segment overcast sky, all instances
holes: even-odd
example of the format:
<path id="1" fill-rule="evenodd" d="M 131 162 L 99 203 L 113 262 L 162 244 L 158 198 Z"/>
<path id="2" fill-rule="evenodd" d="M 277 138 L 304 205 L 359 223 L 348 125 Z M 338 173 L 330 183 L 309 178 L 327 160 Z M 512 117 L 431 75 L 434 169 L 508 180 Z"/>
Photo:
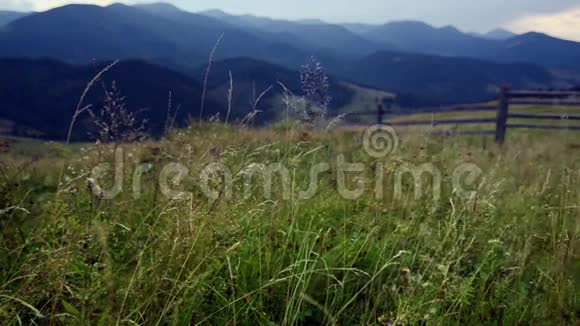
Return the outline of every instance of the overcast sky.
<path id="1" fill-rule="evenodd" d="M 167 0 L 187 11 L 197 11 L 216 8 L 235 14 L 250 14 L 288 19 L 317 18 L 331 22 L 350 22 L 381 23 L 389 21 L 411 19 L 424 21 L 437 26 L 454 25 L 463 30 L 483 32 L 498 27 L 504 27 L 517 32 L 538 31 L 580 41 L 580 0 Z M 80 0 L 76 1 L 60 0 L 0 0 L 0 9 L 11 10 L 32 10 L 39 11 L 69 3 L 91 3 L 105 5 L 115 1 L 103 0 Z M 134 3 L 138 1 L 116 1 L 115 2 Z"/>

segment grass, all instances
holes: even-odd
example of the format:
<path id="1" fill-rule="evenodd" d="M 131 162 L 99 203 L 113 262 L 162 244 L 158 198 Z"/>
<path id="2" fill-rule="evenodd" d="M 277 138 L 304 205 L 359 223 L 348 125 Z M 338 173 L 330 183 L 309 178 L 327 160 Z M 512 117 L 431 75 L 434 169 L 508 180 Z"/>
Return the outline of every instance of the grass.
<path id="1" fill-rule="evenodd" d="M 579 293 L 580 151 L 569 147 L 578 141 L 574 132 L 510 132 L 505 146 L 497 148 L 490 137 L 436 137 L 421 133 L 401 134 L 399 149 L 384 159 L 368 157 L 361 144 L 361 130 L 336 130 L 325 132 L 297 127 L 239 129 L 219 124 L 196 125 L 176 132 L 159 141 L 124 145 L 124 191 L 113 200 L 101 200 L 87 190 L 88 172 L 100 162 L 113 162 L 114 145 L 86 146 L 69 151 L 68 147 L 32 161 L 27 153 L 13 153 L 0 160 L 0 324 L 105 325 L 263 325 L 326 324 L 359 325 L 464 324 L 576 324 L 580 313 Z M 429 162 L 442 172 L 441 200 L 435 202 L 428 195 L 415 200 L 410 177 L 403 178 L 403 197 L 394 198 L 395 173 L 405 162 L 416 166 Z M 255 178 L 250 196 L 242 197 L 244 168 L 258 163 L 282 163 L 290 169 L 292 196 L 284 200 L 280 182 L 274 182 L 272 198 L 264 198 L 260 178 Z M 346 200 L 337 191 L 336 157 L 343 154 L 349 162 L 364 163 L 364 173 L 347 175 L 348 187 L 353 190 L 361 179 L 370 181 L 378 168 L 384 172 L 384 194 L 377 199 L 370 182 L 361 198 Z M 202 194 L 200 173 L 208 164 L 220 162 L 233 172 L 234 190 L 230 199 L 223 191 L 214 202 Z M 170 176 L 171 187 L 192 193 L 187 200 L 168 200 L 163 194 L 156 177 L 168 162 L 181 162 L 189 171 L 181 184 Z M 452 187 L 453 172 L 460 163 L 476 164 L 484 174 L 475 180 L 463 179 L 462 185 L 477 192 L 473 198 L 462 197 Z M 319 176 L 317 196 L 301 201 L 295 193 L 307 187 L 311 165 L 328 161 L 332 170 Z M 143 175 L 141 196 L 136 200 L 132 188 L 136 163 L 151 163 L 154 167 Z M 56 193 L 61 166 L 67 167 L 62 192 Z M 215 188 L 224 181 L 218 175 L 208 177 Z"/>
<path id="2" fill-rule="evenodd" d="M 352 97 L 349 102 L 332 110 L 332 114 L 336 116 L 344 115 L 349 122 L 355 123 L 368 124 L 376 121 L 376 115 L 356 115 L 357 113 L 366 112 L 372 112 L 377 110 L 377 99 L 387 99 L 393 97 L 393 93 L 362 87 L 351 83 L 341 82 L 341 86 L 352 92 Z M 284 112 L 277 118 L 283 120 L 287 119 L 287 108 L 284 104 L 283 98 L 284 94 L 277 94 L 267 101 L 267 105 L 275 112 Z M 215 97 L 223 96 L 225 89 L 221 89 L 215 94 L 220 94 Z M 245 93 L 252 93 L 249 85 L 245 85 Z M 238 92 L 244 93 L 238 89 Z M 244 89 L 244 84 L 241 88 Z"/>
<path id="3" fill-rule="evenodd" d="M 349 114 L 354 113 L 361 112 L 372 112 L 377 110 L 377 100 L 387 99 L 391 98 L 395 96 L 393 93 L 389 93 L 381 90 L 377 90 L 370 88 L 365 88 L 354 84 L 346 83 L 342 83 L 343 86 L 347 88 L 353 92 L 353 98 L 349 104 L 345 106 L 338 109 L 337 113 Z M 370 117 L 370 119 L 372 122 L 374 117 Z"/>

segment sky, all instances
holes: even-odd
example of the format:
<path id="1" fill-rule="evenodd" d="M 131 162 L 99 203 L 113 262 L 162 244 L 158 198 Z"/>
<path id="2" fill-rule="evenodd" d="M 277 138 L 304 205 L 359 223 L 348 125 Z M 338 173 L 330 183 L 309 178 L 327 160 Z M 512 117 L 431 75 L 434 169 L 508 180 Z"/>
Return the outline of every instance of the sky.
<path id="1" fill-rule="evenodd" d="M 210 9 L 218 9 L 235 14 L 249 14 L 287 19 L 316 18 L 335 23 L 345 22 L 380 23 L 396 20 L 421 20 L 436 26 L 454 25 L 467 32 L 484 32 L 500 26 L 519 33 L 530 31 L 544 32 L 559 37 L 580 41 L 580 0 L 574 0 L 165 0 L 189 11 L 198 11 Z M 152 2 L 137 0 L 116 1 L 104 0 L 0 0 L 0 10 L 40 11 L 70 3 L 88 3 L 106 5 L 115 2 L 124 2 L 130 4 L 137 2 Z"/>

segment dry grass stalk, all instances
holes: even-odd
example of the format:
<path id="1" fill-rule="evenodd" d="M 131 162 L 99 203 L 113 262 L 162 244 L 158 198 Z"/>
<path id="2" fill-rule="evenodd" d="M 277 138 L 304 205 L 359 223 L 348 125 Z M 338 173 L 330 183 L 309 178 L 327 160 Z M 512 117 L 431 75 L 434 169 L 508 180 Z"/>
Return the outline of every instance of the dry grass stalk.
<path id="1" fill-rule="evenodd" d="M 225 119 L 225 123 L 228 123 L 232 105 L 233 94 L 234 86 L 233 82 L 233 78 L 231 70 L 229 72 L 229 86 L 227 96 L 228 104 L 227 109 L 227 113 Z"/>
<path id="2" fill-rule="evenodd" d="M 210 54 L 207 67 L 205 73 L 202 92 L 200 110 L 199 120 L 202 121 L 203 117 L 205 101 L 207 87 L 209 76 L 216 51 L 224 36 L 224 34 L 221 34 L 217 40 Z"/>
<path id="3" fill-rule="evenodd" d="M 89 109 L 90 109 L 91 105 L 87 105 L 83 107 L 83 103 L 88 93 L 92 88 L 97 81 L 108 71 L 114 67 L 119 61 L 118 59 L 112 63 L 104 68 L 98 73 L 94 76 L 92 80 L 88 83 L 83 92 L 80 98 L 72 118 L 71 124 L 69 125 L 69 129 L 67 135 L 66 144 L 69 144 L 71 140 L 72 132 L 78 116 Z"/>

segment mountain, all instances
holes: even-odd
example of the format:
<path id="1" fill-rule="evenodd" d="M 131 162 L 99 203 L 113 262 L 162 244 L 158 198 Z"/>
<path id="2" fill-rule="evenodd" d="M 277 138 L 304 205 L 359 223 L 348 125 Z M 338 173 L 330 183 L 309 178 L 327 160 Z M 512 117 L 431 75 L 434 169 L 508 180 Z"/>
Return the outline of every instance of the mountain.
<path id="1" fill-rule="evenodd" d="M 506 40 L 513 37 L 517 36 L 517 34 L 502 28 L 498 28 L 493 30 L 482 35 L 482 37 L 493 40 Z"/>
<path id="2" fill-rule="evenodd" d="M 453 26 L 449 26 L 440 28 L 436 28 L 422 22 L 412 21 L 400 21 L 398 22 L 392 22 L 372 29 L 365 34 L 365 37 L 376 42 L 380 42 L 392 44 L 401 50 L 418 53 L 449 56 L 479 56 L 487 54 L 491 54 L 497 42 L 472 36 L 461 32 Z"/>
<path id="3" fill-rule="evenodd" d="M 39 60 L 17 59 L 0 59 L 0 103 L 0 119 L 9 121 L 14 124 L 12 133 L 18 135 L 27 135 L 33 133 L 51 139 L 64 139 L 78 101 L 86 85 L 105 64 L 75 66 L 48 59 Z M 172 92 L 172 101 L 174 110 L 178 108 L 176 119 L 177 126 L 184 126 L 189 120 L 189 116 L 198 117 L 201 100 L 202 85 L 191 78 L 164 68 L 141 61 L 122 61 L 103 75 L 102 81 L 95 84 L 88 94 L 84 104 L 92 104 L 95 111 L 99 112 L 102 106 L 104 95 L 104 86 L 115 82 L 126 102 L 128 111 L 137 112 L 139 117 L 147 120 L 147 131 L 153 135 L 158 135 L 163 132 L 167 116 L 169 93 Z M 89 114 L 80 115 L 74 135 L 75 140 L 84 140 L 89 138 L 88 133 L 92 126 Z M 222 106 L 208 98 L 205 105 L 206 117 L 225 111 Z"/>
<path id="4" fill-rule="evenodd" d="M 340 25 L 330 24 L 317 20 L 306 20 L 298 21 L 278 20 L 269 18 L 250 15 L 244 15 L 238 16 L 229 14 L 219 10 L 210 10 L 199 13 L 207 16 L 222 20 L 226 23 L 237 26 L 268 40 L 277 40 L 289 44 L 293 44 L 304 49 L 315 50 L 329 50 L 339 53 L 343 53 L 355 55 L 365 55 L 383 49 L 389 49 L 388 44 L 381 44 L 374 42 L 352 32 L 345 27 Z"/>
<path id="5" fill-rule="evenodd" d="M 464 33 L 451 26 L 436 28 L 422 22 L 405 21 L 389 23 L 372 29 L 365 34 L 367 38 L 376 42 L 387 42 L 402 50 L 409 52 L 444 56 L 467 57 L 477 58 L 502 63 L 511 63 L 520 62 L 537 64 L 551 68 L 568 69 L 575 71 L 580 71 L 580 43 L 556 38 L 548 35 L 534 32 L 521 35 L 511 36 L 510 32 L 503 30 L 496 30 L 482 36 L 477 36 Z"/>
<path id="6" fill-rule="evenodd" d="M 501 42 L 501 47 L 495 52 L 491 58 L 499 61 L 508 62 L 527 62 L 539 64 L 555 68 L 572 68 L 580 73 L 580 43 L 556 38 L 542 33 L 531 32 L 513 37 Z"/>
<path id="7" fill-rule="evenodd" d="M 50 57 L 73 63 L 88 63 L 94 59 L 101 60 L 137 58 L 149 59 L 168 58 L 174 58 L 186 55 L 195 55 L 180 48 L 167 36 L 173 25 L 163 21 L 148 19 L 147 14 L 135 9 L 133 13 L 127 13 L 122 6 L 103 7 L 88 5 L 69 5 L 44 12 L 31 15 L 10 23 L 0 35 L 0 41 L 3 45 L 0 49 L 0 56 L 7 57 Z M 148 26 L 142 21 L 149 21 Z"/>
<path id="8" fill-rule="evenodd" d="M 10 23 L 11 22 L 23 17 L 29 14 L 29 13 L 18 12 L 10 11 L 0 11 L 0 27 L 2 27 Z"/>
<path id="9" fill-rule="evenodd" d="M 296 67 L 309 56 L 308 52 L 298 50 L 289 45 L 264 40 L 256 36 L 207 17 L 183 12 L 178 19 L 164 17 L 160 14 L 152 14 L 144 10 L 119 4 L 106 7 L 87 5 L 70 5 L 31 15 L 10 23 L 4 30 L 0 31 L 0 57 L 29 57 L 33 58 L 50 57 L 73 63 L 87 63 L 94 59 L 102 60 L 138 58 L 171 66 L 175 65 L 194 66 L 206 62 L 221 34 L 223 38 L 215 54 L 215 59 L 222 59 L 230 57 L 248 56 Z"/>
<path id="10" fill-rule="evenodd" d="M 363 84 L 401 94 L 399 103 L 406 106 L 445 104 L 486 101 L 495 97 L 497 86 L 506 83 L 511 84 L 515 88 L 522 88 L 548 86 L 553 82 L 552 74 L 542 67 L 530 64 L 501 64 L 476 59 L 425 55 L 394 52 L 379 52 L 345 66 L 338 72 L 338 76 Z"/>

